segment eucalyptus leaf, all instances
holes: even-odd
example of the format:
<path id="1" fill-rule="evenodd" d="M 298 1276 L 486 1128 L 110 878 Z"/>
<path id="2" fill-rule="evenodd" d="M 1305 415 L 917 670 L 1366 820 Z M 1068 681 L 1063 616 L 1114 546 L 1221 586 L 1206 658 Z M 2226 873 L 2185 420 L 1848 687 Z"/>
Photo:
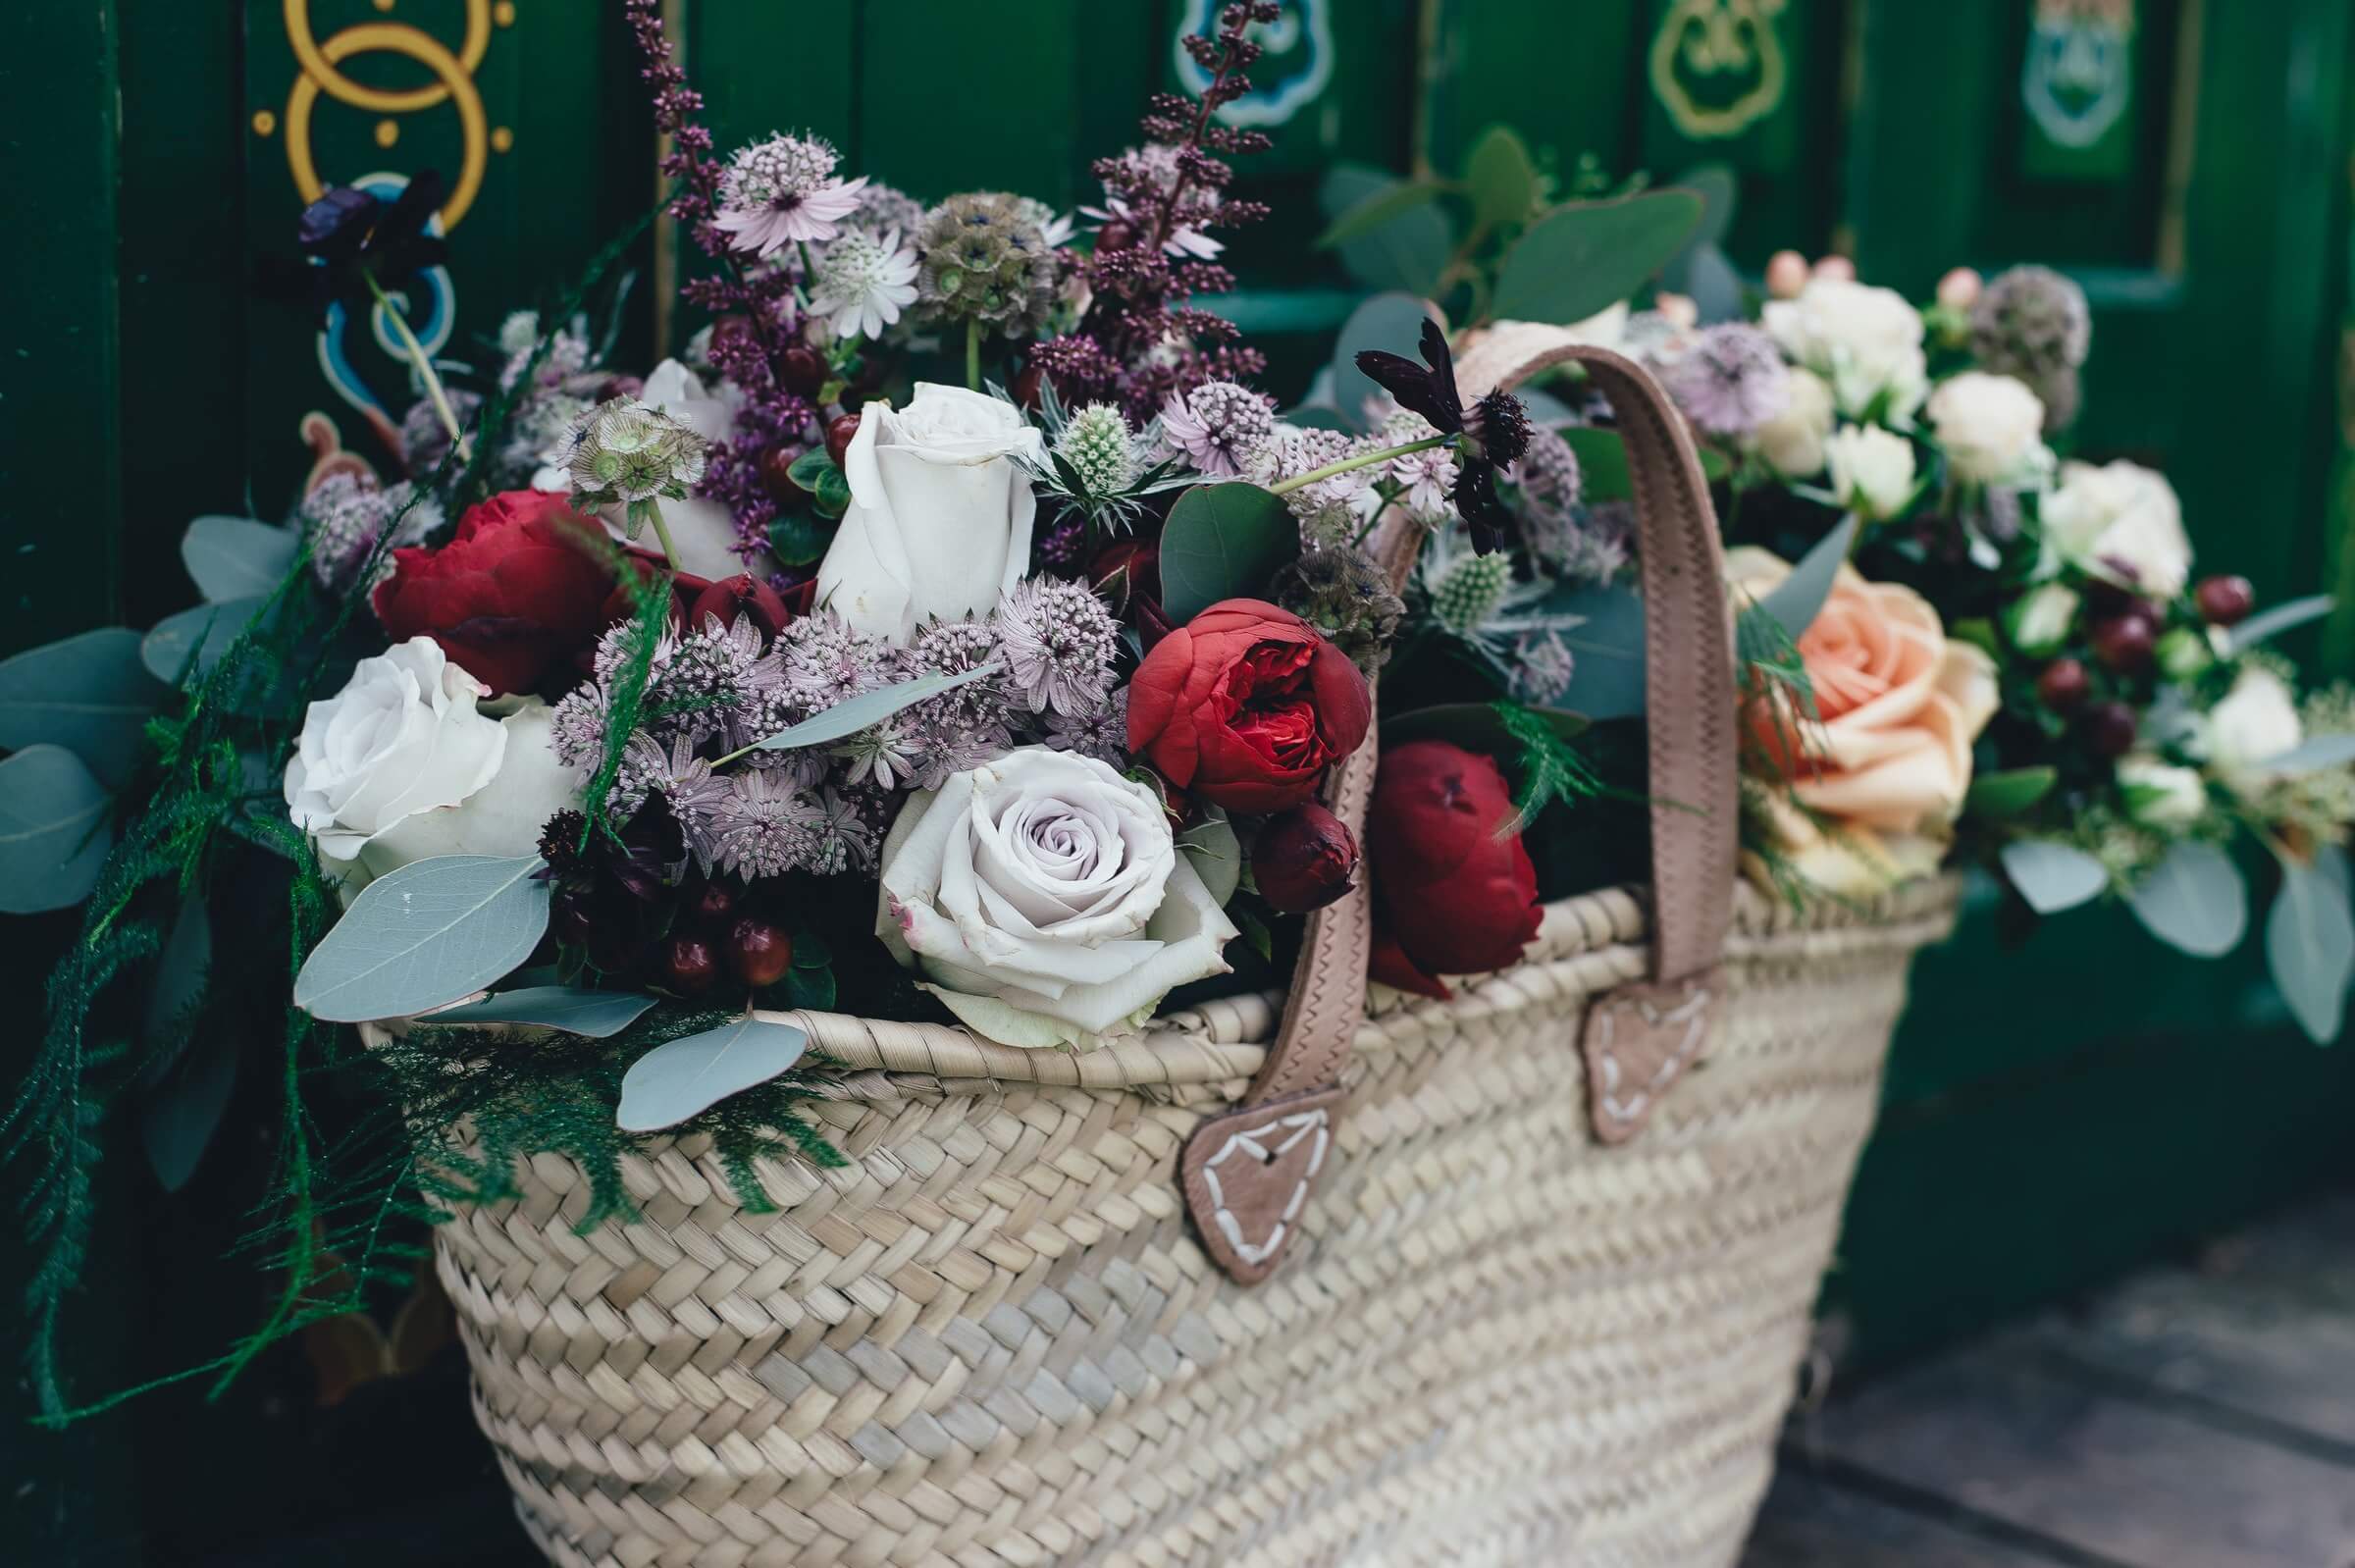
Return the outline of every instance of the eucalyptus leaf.
<path id="1" fill-rule="evenodd" d="M 1841 566 L 1846 563 L 1858 527 L 1858 518 L 1851 512 L 1822 540 L 1817 543 L 1777 586 L 1759 599 L 1759 604 L 1779 622 L 1794 642 L 1804 636 L 1827 601 Z"/>
<path id="2" fill-rule="evenodd" d="M 2245 879 L 2228 855 L 2215 844 L 2187 841 L 2175 843 L 2165 857 L 2127 890 L 2127 904 L 2149 931 L 2177 950 L 2199 957 L 2218 957 L 2234 949 L 2246 933 L 2248 914 Z"/>
<path id="3" fill-rule="evenodd" d="M 1684 265 L 1681 291 L 1694 301 L 1699 325 L 1706 326 L 1747 318 L 1743 280 L 1730 259 L 1715 244 L 1701 246 Z"/>
<path id="4" fill-rule="evenodd" d="M 655 1004 L 656 998 L 642 993 L 602 991 L 559 985 L 547 985 L 508 990 L 480 1001 L 434 1013 L 430 1023 L 471 1025 L 500 1023 L 544 1025 L 590 1038 L 605 1038 L 625 1028 Z"/>
<path id="5" fill-rule="evenodd" d="M 1739 177 L 1729 165 L 1710 162 L 1686 170 L 1664 187 L 1689 191 L 1701 199 L 1704 211 L 1679 262 L 1687 260 L 1703 248 L 1721 246 L 1729 233 L 1738 207 Z M 1682 287 L 1672 267 L 1667 280 L 1670 288 Z"/>
<path id="6" fill-rule="evenodd" d="M 78 757 L 103 783 L 119 787 L 133 769 L 144 742 L 144 727 L 169 691 L 143 665 L 139 633 L 116 626 L 89 631 L 0 660 L 0 748 L 14 751 L 40 744 L 56 745 Z"/>
<path id="7" fill-rule="evenodd" d="M 1336 242 L 1343 267 L 1360 285 L 1373 289 L 1397 289 L 1422 297 L 1435 293 L 1455 246 L 1455 229 L 1440 206 L 1429 202 L 1411 205 L 1368 234 Z M 1328 218 L 1335 218 L 1377 193 L 1402 183 L 1390 175 L 1361 167 L 1343 166 L 1331 170 L 1320 188 L 1320 205 Z"/>
<path id="8" fill-rule="evenodd" d="M 1331 364 L 1331 396 L 1334 407 L 1352 429 L 1363 429 L 1367 400 L 1382 393 L 1382 389 L 1359 369 L 1354 361 L 1361 350 L 1378 349 L 1412 357 L 1424 323 L 1432 318 L 1432 308 L 1420 297 L 1396 290 L 1372 295 L 1357 305 L 1339 331 Z"/>
<path id="9" fill-rule="evenodd" d="M 183 901 L 158 959 L 144 1011 L 141 1037 L 149 1052 L 151 1065 L 141 1069 L 151 1079 L 173 1068 L 184 1046 L 183 1016 L 202 994 L 212 960 L 211 925 L 202 896 L 193 894 Z"/>
<path id="10" fill-rule="evenodd" d="M 1492 127 L 1474 145 L 1465 163 L 1466 182 L 1477 222 L 1494 226 L 1525 221 L 1539 200 L 1538 176 L 1528 148 L 1519 135 L 1502 125 Z"/>
<path id="11" fill-rule="evenodd" d="M 0 762 L 0 914 L 29 914 L 71 907 L 86 897 L 95 883 L 113 840 L 107 816 L 112 797 L 78 757 L 56 745 L 34 744 L 18 751 Z"/>
<path id="12" fill-rule="evenodd" d="M 1315 241 L 1317 248 L 1332 248 L 1372 234 L 1415 208 L 1438 200 L 1447 188 L 1439 182 L 1428 180 L 1394 182 L 1365 190 L 1334 218 Z"/>
<path id="13" fill-rule="evenodd" d="M 721 1100 L 770 1080 L 793 1067 L 803 1057 L 808 1045 L 806 1031 L 792 1025 L 748 1016 L 712 1029 L 662 1044 L 641 1056 L 624 1073 L 614 1123 L 623 1131 L 650 1132 L 683 1124 Z"/>
<path id="14" fill-rule="evenodd" d="M 1221 807 L 1208 806 L 1201 820 L 1188 827 L 1178 839 L 1178 850 L 1188 859 L 1215 902 L 1223 908 L 1230 901 L 1240 883 L 1243 863 L 1243 848 L 1231 820 Z"/>
<path id="15" fill-rule="evenodd" d="M 1583 587 L 1552 594 L 1539 607 L 1544 614 L 1577 616 L 1579 622 L 1555 633 L 1574 655 L 1571 682 L 1556 699 L 1556 710 L 1566 710 L 1592 721 L 1639 715 L 1646 707 L 1646 625 L 1643 600 L 1631 587 Z"/>
<path id="16" fill-rule="evenodd" d="M 2328 614 L 2333 606 L 2334 599 L 2327 594 L 2289 601 L 2248 617 L 2227 634 L 2229 653 L 2237 654 L 2268 639 Z"/>
<path id="17" fill-rule="evenodd" d="M 2262 772 L 2295 775 L 2355 762 L 2355 734 L 2333 733 L 2312 736 L 2288 751 L 2263 760 L 2256 768 Z"/>
<path id="18" fill-rule="evenodd" d="M 759 750 L 777 751 L 801 749 L 839 740 L 867 729 L 905 708 L 996 671 L 993 661 L 957 674 L 926 674 L 856 696 L 756 743 Z"/>
<path id="19" fill-rule="evenodd" d="M 140 1108 L 139 1125 L 142 1148 L 163 1190 L 175 1193 L 186 1184 L 217 1131 L 234 1090 L 239 1054 L 237 1033 L 232 1029 L 215 1032 L 146 1098 Z"/>
<path id="20" fill-rule="evenodd" d="M 551 886 L 536 874 L 546 865 L 537 856 L 514 858 L 462 855 L 428 858 L 397 868 L 368 885 L 311 954 L 296 977 L 293 1001 L 325 1021 L 364 1021 L 419 1015 L 485 989 L 524 964 L 548 929 Z"/>
<path id="21" fill-rule="evenodd" d="M 1172 623 L 1181 625 L 1212 603 L 1230 598 L 1261 595 L 1276 572 L 1298 556 L 1299 529 L 1283 499 L 1253 484 L 1226 482 L 1196 486 L 1180 495 L 1171 512 L 1161 537 L 1159 562 L 1163 588 L 1162 604 Z"/>
<path id="22" fill-rule="evenodd" d="M 2031 908 L 2041 915 L 2054 915 L 2094 899 L 2108 886 L 2108 872 L 2099 861 L 2074 847 L 2048 840 L 2020 839 L 2005 844 L 2000 859 L 2009 878 Z"/>
<path id="23" fill-rule="evenodd" d="M 2059 774 L 2051 765 L 2037 765 L 1982 774 L 1972 781 L 1966 799 L 1966 812 L 1981 818 L 2000 820 L 2021 814 L 2045 798 L 2055 786 Z"/>
<path id="24" fill-rule="evenodd" d="M 167 617 L 150 629 L 140 644 L 140 657 L 147 670 L 160 681 L 177 684 L 185 669 L 201 680 L 268 602 L 259 596 L 199 605 Z"/>
<path id="25" fill-rule="evenodd" d="M 2350 914 L 2347 892 L 2331 873 L 2285 859 L 2282 887 L 2269 915 L 2265 943 L 2274 979 L 2302 1028 L 2318 1043 L 2331 1043 L 2341 1030 L 2350 980 L 2355 980 L 2355 916 Z"/>
<path id="26" fill-rule="evenodd" d="M 183 565 L 207 602 L 224 602 L 271 595 L 292 567 L 300 549 L 300 538 L 292 531 L 250 518 L 208 514 L 193 519 L 182 538 L 181 552 Z"/>
<path id="27" fill-rule="evenodd" d="M 1572 203 L 1558 207 L 1531 227 L 1506 254 L 1489 313 L 1495 318 L 1566 325 L 1586 320 L 1631 295 L 1680 252 L 1704 216 L 1702 199 L 1689 190 L 1661 189 L 1610 200 Z"/>

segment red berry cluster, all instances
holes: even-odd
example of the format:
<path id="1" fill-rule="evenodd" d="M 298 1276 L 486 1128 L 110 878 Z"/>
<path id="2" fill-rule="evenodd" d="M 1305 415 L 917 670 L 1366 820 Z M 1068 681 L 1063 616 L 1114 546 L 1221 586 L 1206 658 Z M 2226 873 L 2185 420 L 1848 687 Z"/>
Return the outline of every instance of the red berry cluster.
<path id="1" fill-rule="evenodd" d="M 779 982 L 791 967 L 794 944 L 782 925 L 759 914 L 745 911 L 738 889 L 722 881 L 709 881 L 683 902 L 679 925 L 663 944 L 658 980 L 689 999 L 706 993 L 726 974 L 744 986 L 756 990 Z"/>
<path id="2" fill-rule="evenodd" d="M 2091 584 L 2085 597 L 2092 615 L 2087 636 L 2095 660 L 2115 677 L 2130 679 L 2144 675 L 2152 665 L 2166 618 L 2166 607 L 2108 583 Z M 2054 659 L 2038 674 L 2037 689 L 2039 700 L 2053 712 L 2073 716 L 2074 725 L 2088 752 L 2113 760 L 2132 750 L 2139 736 L 2135 707 L 2120 700 L 2089 701 L 2095 685 L 2094 672 L 2078 657 L 2066 656 Z M 2215 576 L 2203 580 L 2194 588 L 2193 601 L 2204 622 L 2226 628 L 2243 619 L 2254 606 L 2254 592 L 2247 579 L 2235 576 Z"/>

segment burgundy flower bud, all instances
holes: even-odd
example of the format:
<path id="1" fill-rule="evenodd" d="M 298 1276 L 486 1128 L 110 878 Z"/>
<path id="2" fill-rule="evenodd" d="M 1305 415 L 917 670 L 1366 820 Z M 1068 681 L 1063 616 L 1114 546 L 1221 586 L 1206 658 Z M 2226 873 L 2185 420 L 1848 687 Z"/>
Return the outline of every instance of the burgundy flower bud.
<path id="1" fill-rule="evenodd" d="M 2152 619 L 2138 611 L 2130 611 L 2096 623 L 2092 629 L 2091 640 L 2096 654 L 2108 668 L 2124 673 L 2139 671 L 2150 665 L 2157 639 L 2157 627 Z"/>
<path id="2" fill-rule="evenodd" d="M 859 431 L 862 415 L 847 413 L 836 417 L 827 423 L 824 433 L 825 450 L 838 467 L 845 465 L 848 447 Z"/>
<path id="3" fill-rule="evenodd" d="M 2039 676 L 2037 684 L 2038 693 L 2045 706 L 2057 712 L 2068 712 L 2083 703 L 2090 690 L 2090 676 L 2083 663 L 2074 658 L 2060 658 L 2049 664 Z"/>
<path id="4" fill-rule="evenodd" d="M 1336 901 L 1354 885 L 1359 860 L 1358 848 L 1346 824 L 1322 806 L 1311 801 L 1268 818 L 1255 839 L 1251 854 L 1251 868 L 1258 890 L 1272 909 L 1288 914 L 1302 914 Z"/>
<path id="5" fill-rule="evenodd" d="M 2080 731 L 2085 745 L 2095 756 L 2115 759 L 2131 751 L 2136 741 L 2138 727 L 2134 709 L 2121 702 L 2104 702 L 2089 706 L 2080 721 Z"/>
<path id="6" fill-rule="evenodd" d="M 700 629 L 706 615 L 716 616 L 723 626 L 733 625 L 738 615 L 750 615 L 767 639 L 773 639 L 792 618 L 778 593 L 765 582 L 743 573 L 710 584 L 695 600 L 689 609 L 688 626 Z"/>
<path id="7" fill-rule="evenodd" d="M 2255 603 L 2254 588 L 2245 577 L 2219 575 L 2203 579 L 2194 590 L 2195 602 L 2202 617 L 2211 624 L 2228 627 L 2236 624 L 2250 613 Z"/>

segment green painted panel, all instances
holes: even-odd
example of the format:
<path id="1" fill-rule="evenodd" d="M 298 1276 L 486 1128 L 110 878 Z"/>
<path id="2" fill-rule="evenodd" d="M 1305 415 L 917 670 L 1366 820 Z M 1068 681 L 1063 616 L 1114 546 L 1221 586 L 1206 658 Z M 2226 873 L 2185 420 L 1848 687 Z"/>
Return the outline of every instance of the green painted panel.
<path id="1" fill-rule="evenodd" d="M 1624 167 L 1633 152 L 1632 131 L 1639 111 L 1641 76 L 1633 69 L 1645 37 L 1635 5 L 1511 7 L 1476 0 L 1443 0 L 1438 5 L 1425 91 L 1428 158 L 1434 167 L 1453 172 L 1487 127 L 1504 123 L 1521 133 L 1544 164 L 1566 173 L 1582 153 L 1593 152 L 1614 167 Z"/>
<path id="2" fill-rule="evenodd" d="M 1085 153 L 1074 142 L 1081 73 L 1076 25 L 1080 0 L 1035 0 L 1014 12 L 962 0 L 868 0 L 860 11 L 864 33 L 859 66 L 858 146 L 861 172 L 932 200 L 959 190 L 1010 188 L 1067 210 L 1080 192 L 1074 170 Z"/>

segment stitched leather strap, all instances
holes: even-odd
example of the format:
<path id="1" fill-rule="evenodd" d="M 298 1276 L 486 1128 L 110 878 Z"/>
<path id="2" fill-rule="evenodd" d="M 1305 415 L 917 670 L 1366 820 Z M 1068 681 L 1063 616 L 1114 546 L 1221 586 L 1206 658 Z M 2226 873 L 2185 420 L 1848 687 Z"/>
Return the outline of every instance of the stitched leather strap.
<path id="1" fill-rule="evenodd" d="M 1564 340 L 1559 329 L 1516 325 L 1469 341 L 1455 361 L 1459 389 L 1467 400 L 1567 362 L 1581 363 L 1614 410 L 1627 454 L 1637 519 L 1645 609 L 1655 942 L 1650 979 L 1597 1000 L 1585 1037 L 1597 1134 L 1610 1142 L 1632 1135 L 1667 1084 L 1705 1045 L 1722 989 L 1713 979 L 1730 915 L 1737 848 L 1736 692 L 1718 532 L 1702 470 L 1680 417 L 1648 374 L 1615 352 Z M 1295 1233 L 1291 1225 L 1322 1166 L 1322 1145 L 1298 1128 L 1329 1128 L 1343 1067 L 1361 1019 L 1372 934 L 1369 894 L 1362 885 L 1311 917 L 1279 1039 L 1237 1109 L 1204 1123 L 1183 1151 L 1180 1177 L 1207 1249 L 1232 1279 L 1250 1284 L 1273 1271 Z M 1327 806 L 1361 835 L 1378 762 L 1378 738 L 1374 733 L 1327 781 Z M 1384 533 L 1376 550 L 1396 583 L 1411 570 L 1420 537 L 1411 526 Z M 1280 1112 L 1293 1115 L 1293 1149 L 1317 1148 L 1320 1158 L 1238 1158 L 1237 1151 L 1268 1150 L 1266 1127 Z"/>

